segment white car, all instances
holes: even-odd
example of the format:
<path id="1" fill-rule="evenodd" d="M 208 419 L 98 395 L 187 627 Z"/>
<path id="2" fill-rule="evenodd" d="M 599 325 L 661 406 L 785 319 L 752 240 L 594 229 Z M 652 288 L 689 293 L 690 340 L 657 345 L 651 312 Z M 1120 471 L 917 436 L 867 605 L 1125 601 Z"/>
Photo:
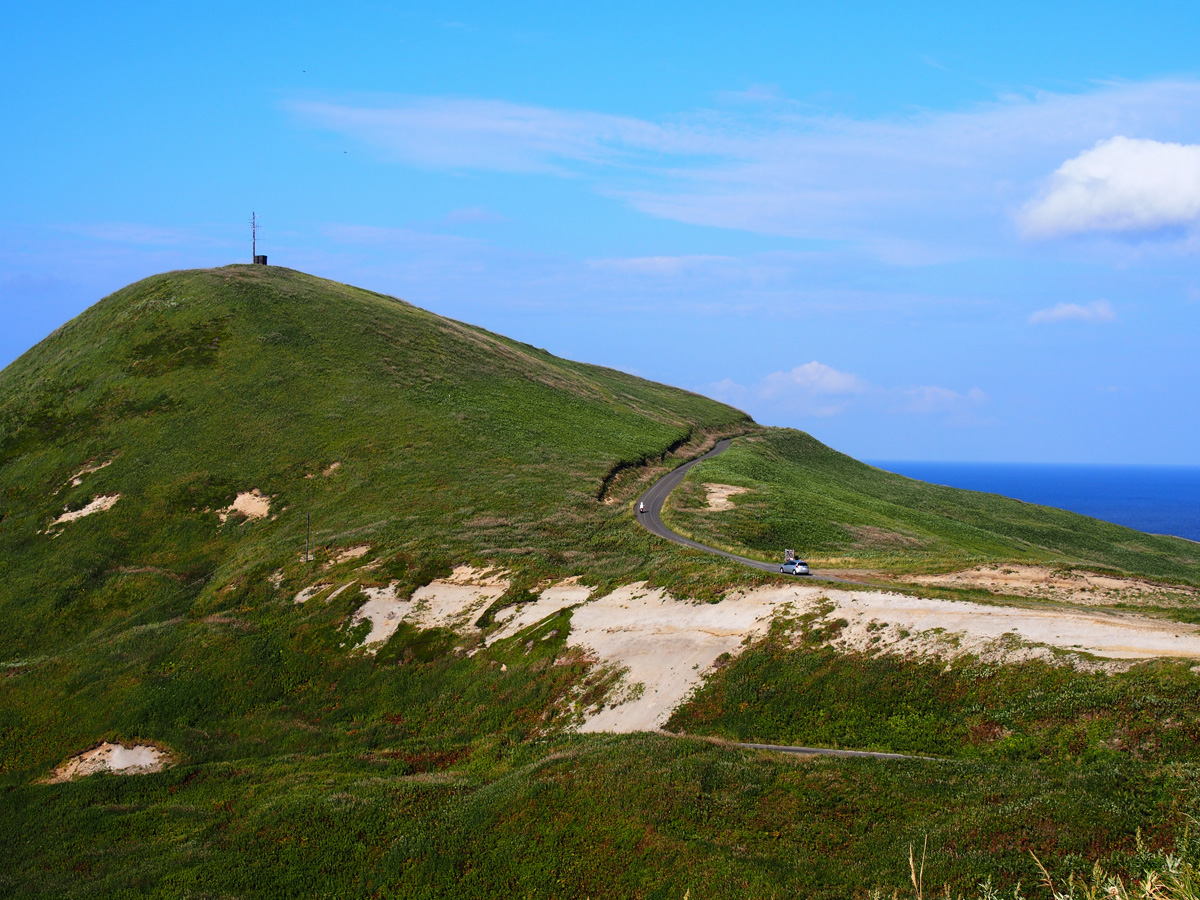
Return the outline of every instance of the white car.
<path id="1" fill-rule="evenodd" d="M 807 562 L 800 560 L 790 560 L 784 562 L 780 567 L 780 572 L 784 574 L 803 575 L 811 575 Z"/>

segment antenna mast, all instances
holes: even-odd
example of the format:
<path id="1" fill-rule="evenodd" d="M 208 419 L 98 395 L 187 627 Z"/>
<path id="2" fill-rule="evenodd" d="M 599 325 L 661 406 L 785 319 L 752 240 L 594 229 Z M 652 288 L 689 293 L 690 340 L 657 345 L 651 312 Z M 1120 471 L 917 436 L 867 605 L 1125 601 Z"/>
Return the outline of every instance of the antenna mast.
<path id="1" fill-rule="evenodd" d="M 251 222 L 252 230 L 252 263 L 256 265 L 267 265 L 267 256 L 257 254 L 256 238 L 257 234 L 257 217 L 255 212 L 252 212 Z"/>

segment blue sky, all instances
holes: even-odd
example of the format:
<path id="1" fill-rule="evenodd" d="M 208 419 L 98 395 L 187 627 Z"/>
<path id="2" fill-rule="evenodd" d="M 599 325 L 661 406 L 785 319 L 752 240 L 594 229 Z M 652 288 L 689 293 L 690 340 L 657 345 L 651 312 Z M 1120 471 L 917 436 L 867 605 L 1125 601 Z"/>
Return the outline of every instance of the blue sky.
<path id="1" fill-rule="evenodd" d="M 106 294 L 153 272 L 249 260 L 249 212 L 262 216 L 261 249 L 276 263 L 377 290 L 572 357 L 703 392 L 743 407 L 764 424 L 795 426 L 858 458 L 1199 464 L 1200 370 L 1200 8 L 1193 3 L 882 4 L 498 4 L 262 4 L 154 5 L 30 4 L 8 11 L 0 39 L 0 316 L 0 365 Z"/>

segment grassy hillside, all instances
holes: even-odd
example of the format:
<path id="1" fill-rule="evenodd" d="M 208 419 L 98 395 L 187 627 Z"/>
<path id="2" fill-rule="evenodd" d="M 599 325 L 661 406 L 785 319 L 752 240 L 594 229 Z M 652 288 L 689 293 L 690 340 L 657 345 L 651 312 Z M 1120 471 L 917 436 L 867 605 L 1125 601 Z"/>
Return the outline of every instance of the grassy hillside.
<path id="1" fill-rule="evenodd" d="M 605 369 L 560 360 L 543 351 L 420 310 L 401 301 L 279 268 L 231 267 L 150 277 L 101 301 L 0 372 L 0 639 L 7 676 L 0 683 L 0 772 L 31 777 L 109 734 L 158 739 L 194 761 L 289 749 L 362 742 L 363 721 L 384 722 L 398 708 L 422 708 L 423 730 L 449 740 L 489 733 L 527 734 L 567 688 L 585 678 L 587 666 L 561 668 L 550 676 L 506 680 L 506 701 L 485 712 L 489 680 L 418 668 L 398 678 L 343 648 L 346 620 L 364 597 L 357 589 L 317 608 L 296 608 L 290 598 L 310 581 L 359 566 L 359 586 L 397 581 L 408 592 L 462 562 L 504 565 L 514 573 L 514 596 L 545 575 L 583 574 L 593 584 L 652 576 L 681 590 L 744 577 L 703 554 L 676 554 L 638 528 L 624 505 L 596 499 L 619 468 L 747 427 L 745 414 L 699 396 Z M 271 498 L 268 517 L 217 513 L 252 488 Z M 452 652 L 453 636 L 416 637 L 421 660 Z M 120 495 L 112 508 L 56 525 L 60 515 Z M 337 566 L 336 553 L 350 546 L 369 546 L 367 555 Z M 407 646 L 402 635 L 380 657 L 391 660 Z M 464 678 L 462 694 L 443 695 L 455 677 Z M 310 515 L 314 554 L 303 558 Z M 297 720 L 323 725 L 296 733 Z"/>
<path id="2" fill-rule="evenodd" d="M 119 291 L 67 324 L 0 374 L 0 639 L 34 654 L 69 641 L 165 595 L 181 595 L 174 608 L 198 609 L 231 605 L 217 596 L 231 585 L 280 567 L 292 579 L 311 513 L 314 542 L 323 551 L 364 542 L 406 554 L 407 563 L 467 561 L 476 556 L 507 562 L 527 554 L 562 568 L 623 575 L 647 553 L 638 533 L 595 501 L 607 475 L 617 465 L 662 454 L 707 430 L 738 430 L 746 416 L 707 399 L 610 370 L 567 362 L 540 350 L 427 313 L 397 300 L 278 268 L 232 266 L 224 269 L 159 275 Z M 216 512 L 252 488 L 272 497 L 268 521 L 219 520 Z M 42 532 L 63 512 L 115 493 L 121 498 L 111 510 L 65 525 L 53 539 Z M 105 468 L 71 479 L 83 469 L 105 463 Z"/>
<path id="3" fill-rule="evenodd" d="M 1006 670 L 836 655 L 802 624 L 784 624 L 711 680 L 677 716 L 672 727 L 717 736 L 812 740 L 934 752 L 953 761 L 788 760 L 670 735 L 582 736 L 565 733 L 559 712 L 576 697 L 602 697 L 614 675 L 570 647 L 571 609 L 498 640 L 403 625 L 374 657 L 357 651 L 348 621 L 369 587 L 395 582 L 409 592 L 464 562 L 501 565 L 513 575 L 507 603 L 550 579 L 575 574 L 599 590 L 645 577 L 683 597 L 707 599 L 772 577 L 655 540 L 636 524 L 628 506 L 646 480 L 727 434 L 748 434 L 681 488 L 674 521 L 705 539 L 771 555 L 785 545 L 901 570 L 990 558 L 1068 558 L 1193 580 L 1188 547 L 1017 503 L 924 486 L 862 466 L 797 433 L 758 429 L 736 410 L 684 391 L 573 362 L 385 297 L 283 269 L 234 266 L 156 276 L 106 298 L 0 372 L 0 881 L 3 896 L 254 897 L 846 897 L 905 887 L 908 844 L 930 837 L 929 883 L 966 891 L 991 874 L 1007 885 L 1036 880 L 1032 849 L 1060 875 L 1090 859 L 1138 872 L 1138 828 L 1154 850 L 1169 847 L 1200 796 L 1193 740 L 1200 717 L 1196 676 L 1182 666 L 1147 667 L 1115 680 L 1035 667 Z M 161 774 L 37 784 L 58 762 L 103 740 L 149 741 L 171 750 L 178 763 Z M 695 509 L 703 480 L 752 486 L 720 520 Z M 301 586 L 330 578 L 357 582 L 329 602 L 292 603 Z M 251 489 L 270 499 L 266 517 L 221 512 Z M 338 563 L 339 551 L 366 546 L 364 555 Z M 310 516 L 314 559 L 302 555 Z M 981 726 L 996 729 L 991 743 L 974 741 Z"/>
<path id="4" fill-rule="evenodd" d="M 1200 585 L 1200 544 L 1173 537 L 1154 536 L 1073 513 L 992 495 L 927 484 L 877 469 L 835 451 L 806 434 L 792 430 L 774 429 L 736 442 L 725 454 L 696 466 L 670 500 L 664 517 L 675 529 L 698 540 L 762 559 L 781 559 L 783 548 L 793 548 L 820 566 L 865 567 L 894 572 L 943 571 L 996 561 L 1076 565 Z M 708 512 L 703 483 L 730 484 L 750 489 L 732 497 L 735 510 Z"/>

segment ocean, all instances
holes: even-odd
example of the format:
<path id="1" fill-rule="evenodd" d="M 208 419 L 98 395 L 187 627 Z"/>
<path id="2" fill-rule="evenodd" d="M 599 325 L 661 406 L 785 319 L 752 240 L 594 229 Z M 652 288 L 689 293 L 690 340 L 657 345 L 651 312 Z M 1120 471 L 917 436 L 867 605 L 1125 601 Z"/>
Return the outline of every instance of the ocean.
<path id="1" fill-rule="evenodd" d="M 1154 534 L 1169 534 L 1200 541 L 1200 467 L 1180 466 L 1047 465 L 1039 464 L 962 463 L 871 461 L 871 465 L 912 478 L 941 485 L 999 494 L 1029 502 L 1068 510 Z"/>

